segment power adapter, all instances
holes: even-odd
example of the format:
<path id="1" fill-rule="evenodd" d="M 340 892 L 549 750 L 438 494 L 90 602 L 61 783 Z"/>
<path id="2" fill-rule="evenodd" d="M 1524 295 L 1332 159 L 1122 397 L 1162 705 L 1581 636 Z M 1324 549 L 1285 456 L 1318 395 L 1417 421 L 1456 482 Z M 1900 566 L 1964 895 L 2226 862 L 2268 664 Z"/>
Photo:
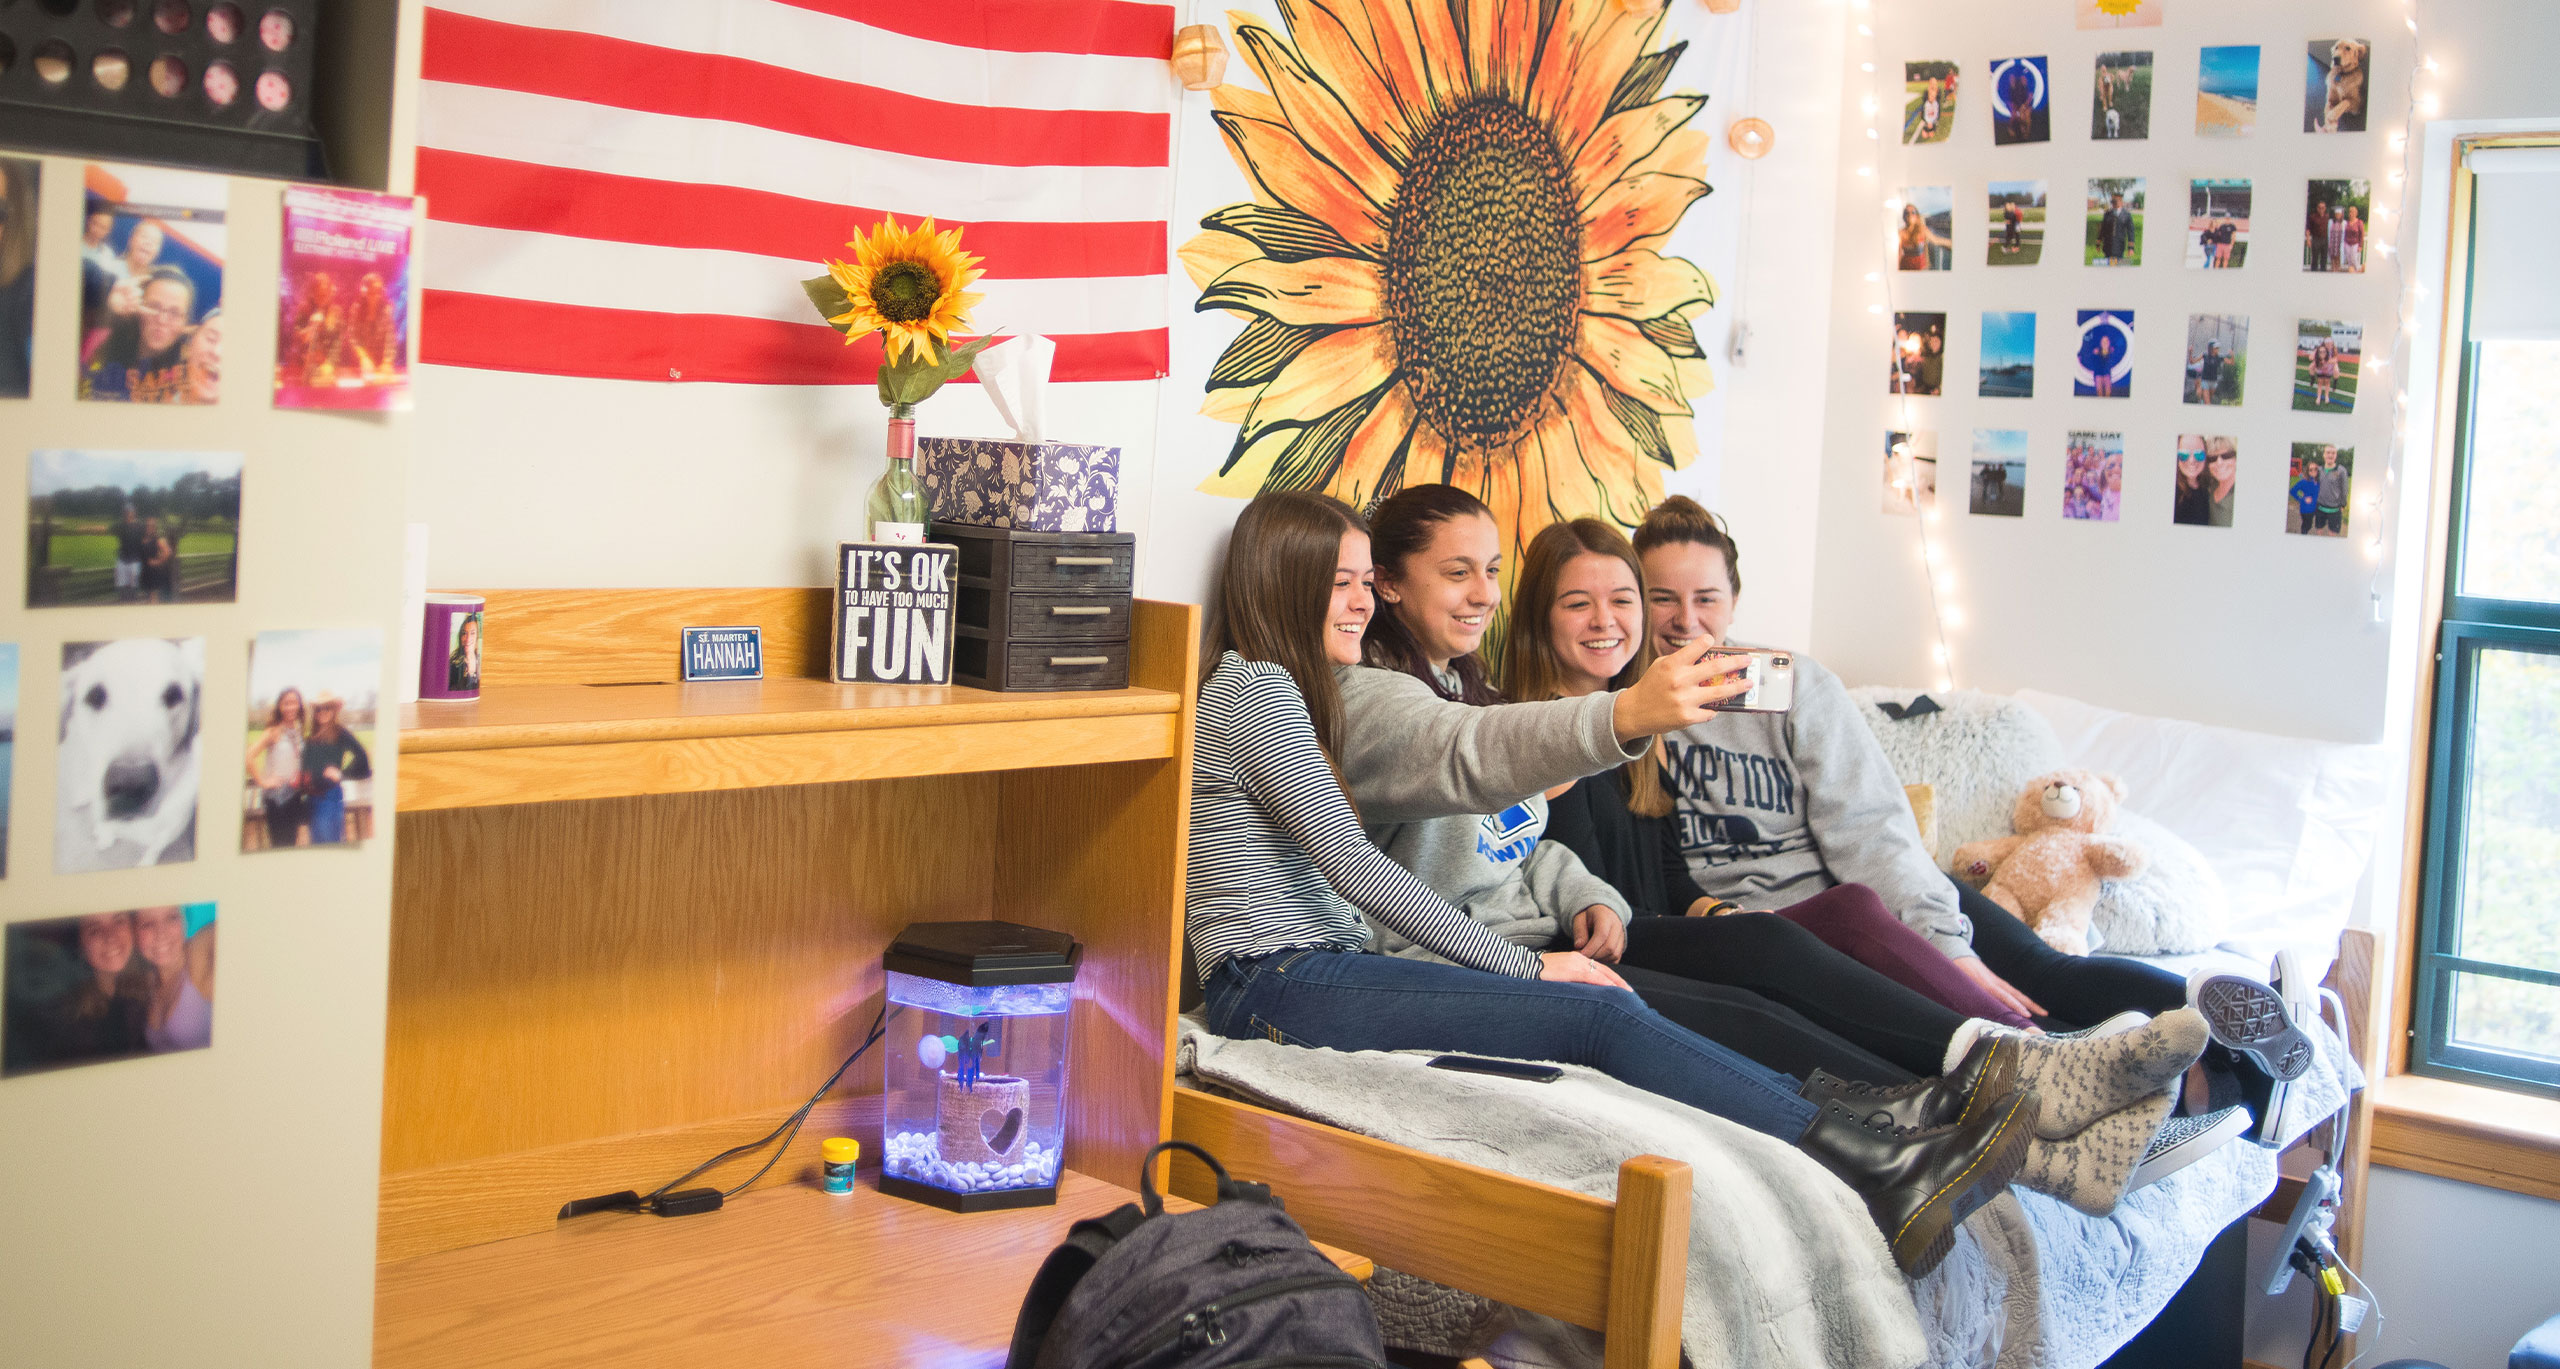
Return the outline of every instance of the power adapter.
<path id="1" fill-rule="evenodd" d="M 706 1187 L 674 1191 L 660 1195 L 650 1209 L 660 1217 L 675 1217 L 715 1211 L 722 1207 L 724 1199 L 720 1190 Z"/>

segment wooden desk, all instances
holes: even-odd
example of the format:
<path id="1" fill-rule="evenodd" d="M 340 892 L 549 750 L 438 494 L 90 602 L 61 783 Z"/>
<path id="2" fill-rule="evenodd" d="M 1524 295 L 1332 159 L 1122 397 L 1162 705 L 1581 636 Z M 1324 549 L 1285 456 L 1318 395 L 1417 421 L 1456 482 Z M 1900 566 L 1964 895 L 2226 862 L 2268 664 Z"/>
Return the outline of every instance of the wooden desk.
<path id="1" fill-rule="evenodd" d="M 601 1213 L 537 1234 L 385 1264 L 377 1277 L 375 1369 L 536 1369 L 541 1366 L 754 1366 L 758 1369 L 886 1364 L 926 1369 L 988 1369 L 1001 1365 L 1022 1297 L 1037 1269 L 1072 1223 L 1136 1200 L 1135 1193 L 1068 1170 L 1056 1207 L 960 1215 L 879 1195 L 869 1172 L 856 1195 L 828 1195 L 804 1184 L 752 1192 L 716 1213 L 676 1219 Z M 1366 1259 L 1329 1249 L 1336 1263 L 1363 1280 L 1373 1271 Z"/>

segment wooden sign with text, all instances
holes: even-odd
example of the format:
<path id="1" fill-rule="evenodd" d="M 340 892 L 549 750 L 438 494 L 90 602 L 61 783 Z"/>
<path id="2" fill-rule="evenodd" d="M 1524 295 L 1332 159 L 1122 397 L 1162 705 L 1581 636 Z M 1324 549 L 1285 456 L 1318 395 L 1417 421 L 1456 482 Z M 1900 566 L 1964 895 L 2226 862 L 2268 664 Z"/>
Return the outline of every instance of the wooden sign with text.
<path id="1" fill-rule="evenodd" d="M 839 545 L 831 659 L 837 682 L 945 685 L 951 683 L 954 645 L 957 548 L 947 544 L 906 545 L 846 542 Z"/>

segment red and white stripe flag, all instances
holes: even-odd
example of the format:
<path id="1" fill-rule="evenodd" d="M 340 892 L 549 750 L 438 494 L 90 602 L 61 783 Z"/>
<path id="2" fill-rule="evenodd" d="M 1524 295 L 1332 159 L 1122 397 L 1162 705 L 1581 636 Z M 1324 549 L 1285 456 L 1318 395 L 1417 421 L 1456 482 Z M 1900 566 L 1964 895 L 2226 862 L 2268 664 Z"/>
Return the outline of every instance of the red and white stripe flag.
<path id="1" fill-rule="evenodd" d="M 775 383 L 868 383 L 880 359 L 876 334 L 850 347 L 818 318 L 798 283 L 884 212 L 966 229 L 965 248 L 986 258 L 975 327 L 1056 339 L 1055 380 L 1150 379 L 1166 372 L 1165 282 L 1171 119 L 1179 92 L 1168 70 L 1172 5 L 1096 0 L 432 0 L 426 16 L 417 181 L 434 225 L 426 255 L 422 360 L 434 364 L 604 378 Z"/>

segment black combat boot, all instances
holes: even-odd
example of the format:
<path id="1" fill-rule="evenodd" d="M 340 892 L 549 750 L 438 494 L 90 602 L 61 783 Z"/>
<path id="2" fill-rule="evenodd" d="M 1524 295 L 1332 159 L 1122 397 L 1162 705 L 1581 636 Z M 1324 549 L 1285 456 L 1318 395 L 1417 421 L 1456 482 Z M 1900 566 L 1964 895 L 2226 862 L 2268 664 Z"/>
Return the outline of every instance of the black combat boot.
<path id="1" fill-rule="evenodd" d="M 2015 1042 L 1987 1032 L 1978 1037 L 1956 1069 L 1939 1077 L 1897 1086 L 1881 1086 L 1842 1079 L 1817 1069 L 1799 1091 L 1817 1106 L 1837 1099 L 1862 1118 L 1879 1119 L 1905 1129 L 1924 1130 L 1967 1122 L 1982 1109 L 2016 1089 L 2022 1050 Z"/>
<path id="2" fill-rule="evenodd" d="M 1796 1144 L 1861 1196 L 1903 1273 L 1916 1280 L 1932 1271 L 1951 1248 L 1955 1229 L 1965 1218 L 2005 1188 L 2023 1164 L 2039 1109 L 2035 1093 L 2015 1090 L 1976 1109 L 1971 1121 L 1925 1131 L 1913 1131 L 1864 1117 L 1839 1100 L 1827 1102 Z"/>

